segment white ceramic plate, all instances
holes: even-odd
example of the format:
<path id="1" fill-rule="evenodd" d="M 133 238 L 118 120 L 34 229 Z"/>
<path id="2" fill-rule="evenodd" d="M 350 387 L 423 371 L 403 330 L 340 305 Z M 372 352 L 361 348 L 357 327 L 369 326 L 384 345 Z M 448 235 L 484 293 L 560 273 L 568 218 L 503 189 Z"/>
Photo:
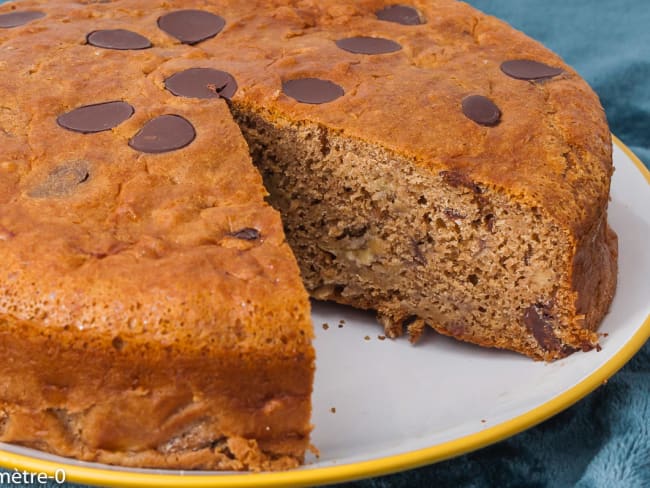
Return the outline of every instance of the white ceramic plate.
<path id="1" fill-rule="evenodd" d="M 382 331 L 372 315 L 332 304 L 314 303 L 313 316 L 316 331 L 317 371 L 313 402 L 314 444 L 320 451 L 320 458 L 309 457 L 307 465 L 297 470 L 281 473 L 238 474 L 127 469 L 74 461 L 15 446 L 0 444 L 0 466 L 53 473 L 57 468 L 65 469 L 68 480 L 117 486 L 183 485 L 188 486 L 280 486 L 334 482 L 391 472 L 445 459 L 497 441 L 534 425 L 576 402 L 616 372 L 643 344 L 650 334 L 650 253 L 647 246 L 650 241 L 650 173 L 618 139 L 614 154 L 616 170 L 613 181 L 609 220 L 619 237 L 619 284 L 613 305 L 599 331 L 609 334 L 601 340 L 602 350 L 576 354 L 552 364 L 536 362 L 512 353 L 483 349 L 454 341 L 430 332 L 414 347 L 406 340 L 380 340 Z"/>

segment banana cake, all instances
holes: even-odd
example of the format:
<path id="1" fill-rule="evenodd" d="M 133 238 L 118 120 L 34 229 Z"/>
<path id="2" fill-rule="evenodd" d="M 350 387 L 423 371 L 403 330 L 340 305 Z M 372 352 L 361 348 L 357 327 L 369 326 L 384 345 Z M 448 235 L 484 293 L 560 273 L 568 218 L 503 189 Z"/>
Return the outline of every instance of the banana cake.
<path id="1" fill-rule="evenodd" d="M 414 342 L 428 327 L 461 340 L 549 361 L 598 346 L 597 328 L 612 300 L 616 283 L 616 236 L 607 225 L 607 205 L 612 171 L 611 140 L 604 113 L 596 94 L 562 58 L 500 21 L 455 0 L 412 0 L 398 4 L 384 0 L 252 0 L 189 0 L 178 4 L 140 0 L 27 0 L 0 5 L 0 262 L 0 440 L 84 460 L 138 467 L 231 470 L 278 470 L 299 466 L 309 445 L 314 355 L 309 296 L 375 311 L 388 336 L 397 337 L 406 331 Z"/>

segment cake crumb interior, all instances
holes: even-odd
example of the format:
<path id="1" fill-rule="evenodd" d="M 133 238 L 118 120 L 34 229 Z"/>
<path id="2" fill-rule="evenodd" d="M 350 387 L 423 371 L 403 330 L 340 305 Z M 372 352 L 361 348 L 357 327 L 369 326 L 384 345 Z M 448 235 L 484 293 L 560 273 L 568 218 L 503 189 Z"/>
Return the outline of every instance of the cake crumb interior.
<path id="1" fill-rule="evenodd" d="M 553 270 L 567 270 L 566 256 L 570 255 L 568 240 L 557 225 L 536 208 L 525 207 L 496 190 L 473 182 L 461 173 L 452 171 L 428 172 L 406 158 L 385 149 L 326 129 L 316 123 L 291 123 L 261 110 L 235 104 L 231 107 L 270 194 L 269 202 L 281 212 L 288 240 L 297 258 L 305 285 L 313 297 L 376 311 L 389 337 L 400 336 L 405 329 L 417 339 L 425 323 L 441 333 L 480 345 L 513 349 L 536 358 L 564 355 L 582 346 L 565 331 L 571 325 L 562 317 L 571 315 L 569 294 L 558 285 L 568 280 Z"/>

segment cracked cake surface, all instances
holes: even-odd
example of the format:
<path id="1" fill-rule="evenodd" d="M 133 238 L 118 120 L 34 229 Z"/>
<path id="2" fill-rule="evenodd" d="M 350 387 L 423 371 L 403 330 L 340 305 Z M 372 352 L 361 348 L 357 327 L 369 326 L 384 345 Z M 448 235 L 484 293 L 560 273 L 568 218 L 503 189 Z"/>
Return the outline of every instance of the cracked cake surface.
<path id="1" fill-rule="evenodd" d="M 496 19 L 454 0 L 416 1 L 398 5 L 380 0 L 341 1 L 281 0 L 248 2 L 193 0 L 177 5 L 139 0 L 89 1 L 23 1 L 0 5 L 0 95 L 0 262 L 0 374 L 8 380 L 0 386 L 0 440 L 87 460 L 134 466 L 215 469 L 284 469 L 300 465 L 309 442 L 314 357 L 308 295 L 374 310 L 390 338 L 408 331 L 414 342 L 429 327 L 458 339 L 551 361 L 598 345 L 596 329 L 612 300 L 616 282 L 616 237 L 607 225 L 607 204 L 612 167 L 610 134 L 599 99 L 582 79 L 555 54 Z"/>

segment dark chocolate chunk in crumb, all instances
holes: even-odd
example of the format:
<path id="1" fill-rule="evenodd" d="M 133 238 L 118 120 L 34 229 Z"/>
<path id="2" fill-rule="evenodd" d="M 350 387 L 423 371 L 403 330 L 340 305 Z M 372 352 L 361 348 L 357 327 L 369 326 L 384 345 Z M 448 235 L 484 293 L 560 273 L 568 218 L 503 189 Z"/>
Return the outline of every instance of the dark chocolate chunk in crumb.
<path id="1" fill-rule="evenodd" d="M 87 43 L 94 46 L 106 49 L 123 50 L 140 50 L 150 48 L 152 45 L 149 39 L 135 32 L 123 29 L 112 29 L 108 30 L 97 30 L 92 32 L 87 35 Z"/>
<path id="2" fill-rule="evenodd" d="M 543 350 L 551 352 L 557 352 L 563 350 L 561 341 L 555 336 L 552 324 L 554 319 L 549 307 L 542 304 L 534 304 L 526 309 L 523 316 L 523 322 L 528 332 L 532 334 Z"/>
<path id="3" fill-rule="evenodd" d="M 57 119 L 57 123 L 62 127 L 69 130 L 85 134 L 101 132 L 114 128 L 132 116 L 134 112 L 134 108 L 128 103 L 121 101 L 110 101 L 101 103 L 82 106 L 60 115 Z"/>
<path id="4" fill-rule="evenodd" d="M 499 123 L 501 116 L 501 112 L 494 102 L 488 98 L 480 95 L 471 95 L 466 97 L 462 101 L 462 111 L 465 116 L 478 124 L 486 126 L 493 126 Z"/>
<path id="5" fill-rule="evenodd" d="M 449 219 L 452 220 L 461 220 L 466 218 L 466 215 L 455 209 L 447 207 L 446 206 L 443 210 L 444 215 Z"/>
<path id="6" fill-rule="evenodd" d="M 359 54 L 373 55 L 390 53 L 398 51 L 402 49 L 401 45 L 398 43 L 389 39 L 373 37 L 358 36 L 356 37 L 345 38 L 336 41 L 336 44 L 339 48 L 352 53 Z"/>
<path id="7" fill-rule="evenodd" d="M 222 17 L 207 11 L 191 9 L 179 10 L 161 16 L 158 20 L 158 27 L 185 44 L 193 45 L 213 37 L 220 33 L 225 25 L 225 21 Z"/>
<path id="8" fill-rule="evenodd" d="M 282 83 L 282 89 L 285 94 L 299 102 L 310 104 L 321 104 L 333 101 L 344 95 L 344 91 L 342 87 L 332 81 L 316 78 L 300 78 L 286 81 Z"/>
<path id="9" fill-rule="evenodd" d="M 232 237 L 243 240 L 249 241 L 258 240 L 261 236 L 260 232 L 254 228 L 245 228 L 231 234 Z"/>
<path id="10" fill-rule="evenodd" d="M 541 80 L 551 78 L 559 75 L 565 72 L 560 68 L 554 67 L 537 61 L 525 59 L 517 59 L 503 62 L 500 67 L 505 74 L 513 78 L 523 80 Z"/>
<path id="11" fill-rule="evenodd" d="M 376 12 L 376 15 L 379 20 L 407 25 L 419 25 L 425 23 L 417 10 L 413 7 L 401 5 L 390 5 Z"/>
<path id="12" fill-rule="evenodd" d="M 470 189 L 473 193 L 477 194 L 481 194 L 482 190 L 480 186 L 473 181 L 467 174 L 454 170 L 450 170 L 446 171 L 440 171 L 439 175 L 443 180 L 447 184 L 453 187 L 464 187 Z"/>
<path id="13" fill-rule="evenodd" d="M 0 28 L 11 28 L 20 26 L 28 23 L 34 20 L 45 17 L 45 13 L 38 11 L 15 11 L 10 13 L 0 14 Z"/>
<path id="14" fill-rule="evenodd" d="M 418 265 L 425 266 L 428 264 L 428 260 L 422 251 L 421 246 L 423 243 L 416 239 L 412 237 L 410 239 L 412 251 L 412 258 L 414 262 Z"/>
<path id="15" fill-rule="evenodd" d="M 148 121 L 136 135 L 132 137 L 129 142 L 129 146 L 136 150 L 146 153 L 162 153 L 180 149 L 190 144 L 196 136 L 195 129 L 189 121 L 178 115 L 171 114 L 167 115 L 162 115 Z"/>
<path id="16" fill-rule="evenodd" d="M 206 99 L 209 98 L 223 98 L 230 99 L 235 93 L 237 89 L 237 84 L 233 76 L 226 72 L 210 68 L 192 68 L 176 73 L 167 78 L 164 83 L 167 90 L 177 96 Z"/>

